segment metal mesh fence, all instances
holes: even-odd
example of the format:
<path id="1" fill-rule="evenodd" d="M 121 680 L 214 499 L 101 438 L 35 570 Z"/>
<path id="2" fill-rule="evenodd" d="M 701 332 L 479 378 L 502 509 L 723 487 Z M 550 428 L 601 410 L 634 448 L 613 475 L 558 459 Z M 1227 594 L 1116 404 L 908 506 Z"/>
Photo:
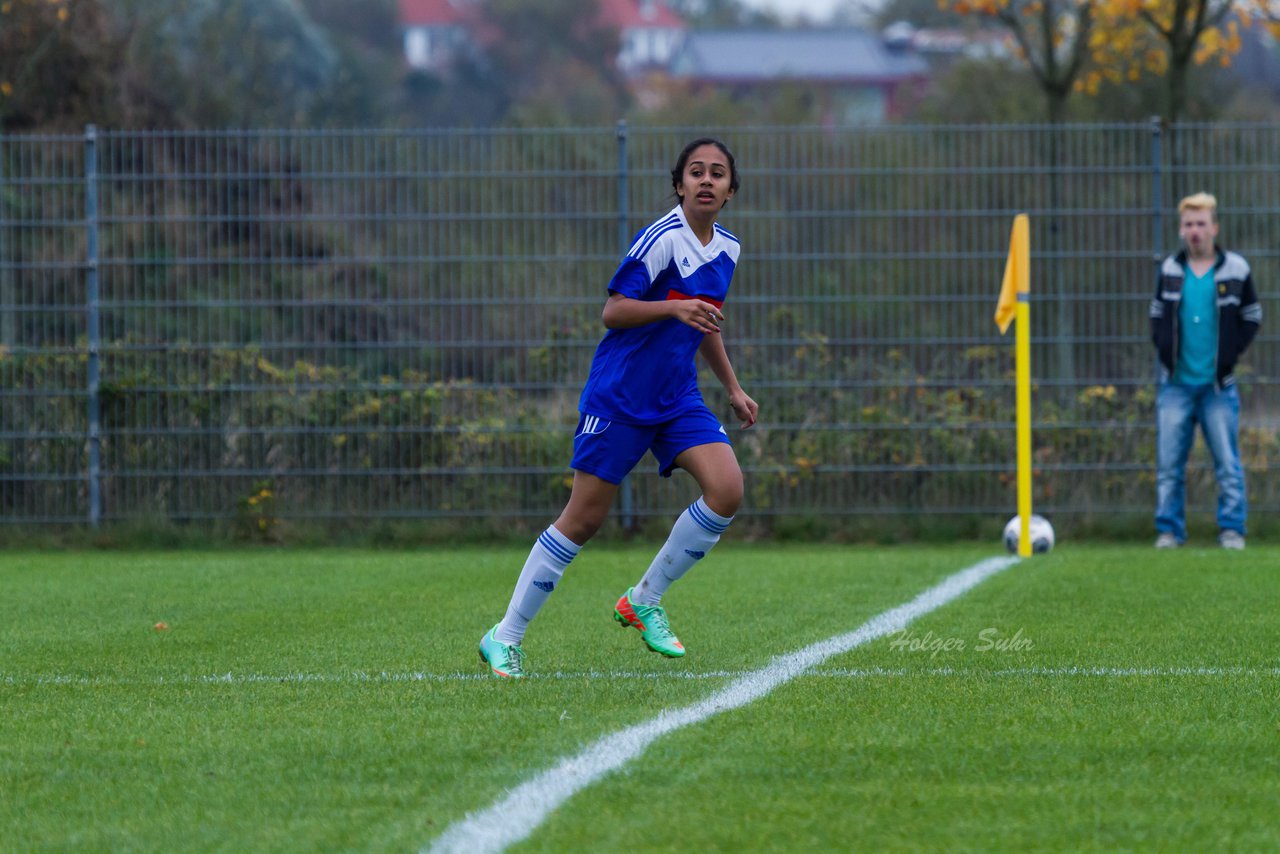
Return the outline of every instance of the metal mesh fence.
<path id="1" fill-rule="evenodd" d="M 0 516 L 7 523 L 230 519 L 266 526 L 281 518 L 546 518 L 564 504 L 577 399 L 597 340 L 607 281 L 633 234 L 672 205 L 669 171 L 689 129 L 620 127 L 583 130 L 125 133 L 0 137 Z M 1280 241 L 1280 125 L 1180 125 L 1171 132 L 1142 125 L 727 129 L 744 181 L 720 221 L 741 239 L 744 252 L 727 305 L 726 343 L 744 387 L 761 403 L 761 424 L 733 437 L 749 484 L 744 511 L 766 526 L 779 516 L 1011 513 L 1014 507 L 1013 352 L 991 322 L 1014 213 L 1028 211 L 1032 227 L 1034 441 L 1036 510 L 1059 515 L 1149 512 L 1154 500 L 1153 356 L 1146 322 L 1156 259 L 1176 246 L 1176 198 L 1202 188 L 1219 195 L 1223 243 L 1248 257 L 1270 315 Z M 1242 447 L 1254 509 L 1280 510 L 1280 481 L 1269 465 L 1278 448 L 1278 336 L 1265 327 L 1243 362 Z M 693 485 L 659 480 L 649 459 L 629 479 L 621 509 L 627 518 L 678 512 Z M 1198 447 L 1189 490 L 1196 508 L 1212 505 L 1213 477 Z M 728 426 L 735 422 L 712 376 L 703 374 L 704 395 Z"/>

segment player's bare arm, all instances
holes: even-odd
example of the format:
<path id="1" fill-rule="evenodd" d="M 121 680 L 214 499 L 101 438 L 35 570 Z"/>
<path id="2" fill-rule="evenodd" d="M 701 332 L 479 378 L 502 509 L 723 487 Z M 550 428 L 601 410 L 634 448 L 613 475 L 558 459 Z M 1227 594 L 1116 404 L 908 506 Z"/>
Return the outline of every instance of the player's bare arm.
<path id="1" fill-rule="evenodd" d="M 699 352 L 728 393 L 730 404 L 736 416 L 741 422 L 740 429 L 746 429 L 756 423 L 759 406 L 741 387 L 726 352 L 722 337 L 708 335 L 699 346 Z"/>
<path id="2" fill-rule="evenodd" d="M 606 328 L 613 329 L 631 328 L 667 319 L 674 318 L 689 326 L 707 334 L 719 332 L 719 323 L 724 320 L 724 315 L 716 306 L 698 299 L 660 301 L 656 302 L 632 299 L 619 294 L 609 296 L 602 313 L 602 319 Z"/>

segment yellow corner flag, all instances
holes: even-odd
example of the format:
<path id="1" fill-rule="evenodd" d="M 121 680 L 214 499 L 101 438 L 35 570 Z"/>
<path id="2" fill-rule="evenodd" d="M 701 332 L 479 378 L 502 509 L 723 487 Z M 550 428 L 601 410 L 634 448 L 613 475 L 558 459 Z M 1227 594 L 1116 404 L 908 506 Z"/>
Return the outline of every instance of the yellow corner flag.
<path id="1" fill-rule="evenodd" d="M 1032 513 L 1032 495 L 1030 345 L 1030 251 L 1029 220 L 1027 214 L 1017 214 L 1013 223 L 1009 252 L 994 320 L 1004 335 L 1011 321 L 1017 320 L 1015 347 L 1017 502 L 1020 527 L 1018 554 L 1025 558 L 1032 554 L 1029 526 Z"/>
<path id="2" fill-rule="evenodd" d="M 1018 295 L 1028 293 L 1029 287 L 1029 222 L 1027 214 L 1018 214 L 1014 220 L 1010 241 L 1010 247 L 994 319 L 1002 334 L 1006 334 L 1009 324 L 1015 319 Z"/>

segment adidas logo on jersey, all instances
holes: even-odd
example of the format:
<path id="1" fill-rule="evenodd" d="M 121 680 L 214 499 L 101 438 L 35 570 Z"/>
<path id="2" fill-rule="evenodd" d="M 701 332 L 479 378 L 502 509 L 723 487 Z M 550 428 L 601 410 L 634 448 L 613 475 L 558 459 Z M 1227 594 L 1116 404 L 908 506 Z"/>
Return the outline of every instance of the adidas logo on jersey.
<path id="1" fill-rule="evenodd" d="M 686 255 L 682 261 L 682 266 L 688 269 L 691 265 Z"/>

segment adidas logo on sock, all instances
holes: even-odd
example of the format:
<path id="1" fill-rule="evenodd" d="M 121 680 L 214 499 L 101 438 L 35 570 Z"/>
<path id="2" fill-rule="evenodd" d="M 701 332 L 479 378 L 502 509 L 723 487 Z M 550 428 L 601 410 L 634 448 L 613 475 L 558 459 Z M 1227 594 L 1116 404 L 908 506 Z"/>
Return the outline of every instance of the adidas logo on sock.
<path id="1" fill-rule="evenodd" d="M 698 560 L 704 559 L 706 552 L 699 550 L 684 549 L 685 553 L 689 555 Z"/>
<path id="2" fill-rule="evenodd" d="M 553 591 L 555 587 L 555 581 L 547 581 L 539 580 L 533 582 L 533 585 L 539 589 L 549 593 Z"/>

